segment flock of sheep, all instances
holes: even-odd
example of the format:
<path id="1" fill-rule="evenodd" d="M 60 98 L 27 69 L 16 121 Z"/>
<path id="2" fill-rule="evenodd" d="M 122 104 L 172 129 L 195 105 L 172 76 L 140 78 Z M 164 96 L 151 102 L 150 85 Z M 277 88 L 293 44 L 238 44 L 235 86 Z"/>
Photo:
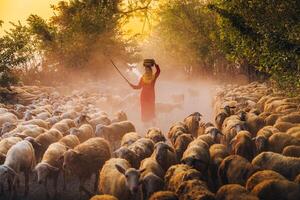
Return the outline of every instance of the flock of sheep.
<path id="1" fill-rule="evenodd" d="M 19 103 L 12 105 L 1 105 L 0 114 L 1 137 L 0 144 L 0 191 L 11 199 L 20 189 L 21 173 L 24 172 L 25 196 L 29 193 L 29 186 L 34 187 L 35 182 L 45 186 L 45 197 L 58 199 L 59 191 L 69 189 L 70 194 L 75 191 L 68 188 L 68 177 L 76 177 L 79 181 L 79 188 L 74 188 L 94 200 L 207 200 L 254 200 L 258 199 L 267 200 L 298 200 L 300 196 L 300 122 L 299 97 L 288 98 L 283 93 L 274 93 L 266 84 L 252 83 L 244 86 L 230 85 L 219 88 L 214 100 L 215 122 L 204 122 L 200 113 L 196 112 L 171 126 L 168 132 L 164 134 L 159 128 L 150 128 L 144 133 L 137 133 L 134 124 L 127 119 L 126 113 L 120 111 L 113 115 L 109 115 L 98 107 L 103 101 L 103 96 L 97 93 L 85 92 L 61 96 L 54 88 L 40 87 L 18 87 L 18 92 L 23 95 Z M 86 188 L 87 182 L 92 182 L 93 188 Z M 61 179 L 63 188 L 59 188 L 59 179 Z M 33 184 L 29 184 L 29 179 L 34 180 Z M 53 195 L 50 191 L 50 187 L 55 191 Z M 46 183 L 53 182 L 52 186 Z"/>

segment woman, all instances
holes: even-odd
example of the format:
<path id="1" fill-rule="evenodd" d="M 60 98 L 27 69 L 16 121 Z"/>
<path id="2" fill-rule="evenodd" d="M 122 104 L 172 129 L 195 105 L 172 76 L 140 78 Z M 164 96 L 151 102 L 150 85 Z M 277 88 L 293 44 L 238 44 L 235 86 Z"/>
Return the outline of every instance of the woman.
<path id="1" fill-rule="evenodd" d="M 156 64 L 154 60 L 150 59 L 145 59 L 144 62 L 145 72 L 142 77 L 141 77 L 139 82 L 138 85 L 130 84 L 130 86 L 134 89 L 142 89 L 140 97 L 141 109 L 141 118 L 143 122 L 152 122 L 155 117 L 155 83 L 157 79 L 160 74 L 160 69 L 158 65 Z M 155 74 L 153 74 L 152 67 L 155 66 L 156 70 Z"/>

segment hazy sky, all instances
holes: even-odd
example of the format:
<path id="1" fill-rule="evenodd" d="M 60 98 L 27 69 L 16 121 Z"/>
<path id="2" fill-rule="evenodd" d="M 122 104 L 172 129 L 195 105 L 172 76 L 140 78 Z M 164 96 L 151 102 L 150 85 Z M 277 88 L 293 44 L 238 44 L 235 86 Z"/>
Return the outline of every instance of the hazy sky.
<path id="1" fill-rule="evenodd" d="M 27 17 L 31 14 L 37 14 L 43 17 L 48 17 L 52 15 L 52 11 L 50 7 L 51 4 L 55 4 L 60 0 L 0 0 L 0 19 L 4 21 L 3 29 L 7 29 L 9 26 L 9 21 L 16 22 L 19 20 L 23 22 L 25 21 Z"/>

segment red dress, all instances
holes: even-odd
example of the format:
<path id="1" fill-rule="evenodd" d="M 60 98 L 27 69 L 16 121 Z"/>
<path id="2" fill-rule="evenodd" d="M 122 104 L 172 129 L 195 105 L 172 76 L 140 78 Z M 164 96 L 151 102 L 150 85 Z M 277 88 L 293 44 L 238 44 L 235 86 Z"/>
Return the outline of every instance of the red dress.
<path id="1" fill-rule="evenodd" d="M 142 77 L 141 77 L 138 85 L 131 85 L 133 89 L 142 89 L 140 97 L 141 109 L 141 117 L 142 121 L 147 122 L 148 122 L 154 119 L 155 117 L 155 83 L 157 79 L 160 74 L 160 69 L 158 65 L 156 65 L 156 72 L 154 76 L 154 78 L 150 83 L 146 83 L 144 82 Z"/>

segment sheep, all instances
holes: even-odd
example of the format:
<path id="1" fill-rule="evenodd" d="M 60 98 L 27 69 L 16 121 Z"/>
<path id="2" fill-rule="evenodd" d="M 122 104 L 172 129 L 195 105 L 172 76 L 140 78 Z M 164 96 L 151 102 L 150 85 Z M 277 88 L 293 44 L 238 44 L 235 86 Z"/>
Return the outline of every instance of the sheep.
<path id="1" fill-rule="evenodd" d="M 139 139 L 128 147 L 131 150 L 138 156 L 139 160 L 142 160 L 150 156 L 153 152 L 154 148 L 154 144 L 152 140 L 145 138 L 141 138 Z"/>
<path id="2" fill-rule="evenodd" d="M 0 133 L 1 137 L 2 135 L 9 132 L 13 130 L 17 127 L 17 124 L 15 123 L 6 122 L 2 125 Z"/>
<path id="3" fill-rule="evenodd" d="M 263 152 L 258 155 L 252 160 L 252 164 L 260 168 L 261 169 L 267 170 L 267 169 L 276 171 L 285 177 L 290 180 L 293 180 L 300 172 L 300 158 L 291 157 L 287 157 L 277 153 L 269 152 Z"/>
<path id="4" fill-rule="evenodd" d="M 115 197 L 110 195 L 96 195 L 94 196 L 88 200 L 119 200 Z"/>
<path id="5" fill-rule="evenodd" d="M 297 113 L 292 113 L 279 117 L 276 122 L 288 122 L 293 123 L 295 124 L 300 123 L 300 113 L 296 112 Z"/>
<path id="6" fill-rule="evenodd" d="M 299 124 L 295 124 L 288 122 L 276 122 L 274 125 L 275 129 L 276 128 L 281 132 L 285 132 L 289 129 L 294 127 L 298 125 Z"/>
<path id="7" fill-rule="evenodd" d="M 3 164 L 6 158 L 7 153 L 10 148 L 19 142 L 23 140 L 19 137 L 8 137 L 10 138 L 5 138 L 0 141 L 0 164 Z"/>
<path id="8" fill-rule="evenodd" d="M 277 119 L 281 117 L 282 115 L 283 117 L 283 114 L 279 114 L 273 113 L 275 114 L 270 114 L 267 118 L 266 116 L 266 120 L 265 118 L 266 125 L 271 126 L 272 126 L 276 123 Z"/>
<path id="9" fill-rule="evenodd" d="M 231 107 L 227 105 L 220 111 L 218 111 L 220 112 L 216 114 L 215 120 L 215 124 L 216 124 L 218 129 L 221 129 L 223 124 L 224 120 L 231 115 L 231 109 L 230 111 Z"/>
<path id="10" fill-rule="evenodd" d="M 265 120 L 262 118 L 254 114 L 252 114 L 248 113 L 246 117 L 246 121 L 247 127 L 252 136 L 252 137 L 256 136 L 257 132 L 262 128 L 265 126 Z"/>
<path id="11" fill-rule="evenodd" d="M 122 138 L 124 134 L 131 132 L 135 132 L 136 131 L 134 126 L 131 122 L 127 121 L 121 121 L 123 122 L 114 123 L 110 125 L 107 126 L 103 125 L 97 125 L 96 128 L 96 133 L 95 131 L 96 136 L 105 138 L 107 140 L 112 143 L 115 148 L 119 142 Z"/>
<path id="12" fill-rule="evenodd" d="M 266 180 L 287 180 L 283 176 L 276 172 L 271 170 L 262 170 L 264 171 L 259 171 L 255 173 L 250 177 L 248 179 L 246 184 L 246 188 L 248 191 L 252 191 L 255 186 L 262 182 Z"/>
<path id="13" fill-rule="evenodd" d="M 112 123 L 124 121 L 127 121 L 128 119 L 128 118 L 125 112 L 123 111 L 118 111 L 115 115 L 113 121 L 112 119 Z"/>
<path id="14" fill-rule="evenodd" d="M 152 173 L 161 178 L 164 178 L 165 172 L 158 162 L 153 158 L 151 157 L 147 158 L 145 158 L 145 159 L 141 161 L 140 168 L 139 166 L 140 171 L 143 171 L 142 176 L 143 176 L 149 173 Z"/>
<path id="15" fill-rule="evenodd" d="M 74 121 L 70 119 L 64 119 L 60 121 L 59 122 L 54 124 L 51 128 L 54 129 L 56 129 L 61 132 L 64 136 L 68 134 L 69 134 L 69 129 L 70 129 L 76 126 Z"/>
<path id="16" fill-rule="evenodd" d="M 30 142 L 26 140 L 22 140 L 13 146 L 8 150 L 6 158 L 4 164 L 0 166 L 0 175 L 1 181 L 5 180 L 7 179 L 10 189 L 12 185 L 14 191 L 16 187 L 15 187 L 21 172 L 23 172 L 25 177 L 25 189 L 24 196 L 28 196 L 29 186 L 29 175 L 30 173 L 33 169 L 36 163 L 35 156 L 34 148 Z M 16 190 L 14 193 L 12 194 L 16 194 Z"/>
<path id="17" fill-rule="evenodd" d="M 184 123 L 180 122 L 178 123 L 177 123 L 170 127 L 170 128 L 168 132 L 167 136 L 170 140 L 172 143 L 173 144 L 175 143 L 176 139 L 179 135 L 187 133 L 188 134 L 190 134 L 188 130 L 188 128 Z"/>
<path id="18" fill-rule="evenodd" d="M 81 143 L 82 143 L 91 138 L 95 136 L 94 131 L 91 125 L 87 124 L 84 124 L 78 128 L 71 128 L 70 131 L 70 135 L 76 135 L 78 138 L 80 142 Z"/>
<path id="19" fill-rule="evenodd" d="M 206 173 L 210 162 L 209 147 L 204 141 L 200 139 L 197 139 L 195 140 L 189 144 L 181 159 L 181 162 L 190 166 L 191 166 L 196 169 L 203 173 Z"/>
<path id="20" fill-rule="evenodd" d="M 18 120 L 17 116 L 9 112 L 5 112 L 7 113 L 0 114 L 0 127 L 2 127 L 4 123 L 8 123 L 7 122 L 14 124 L 18 122 Z"/>
<path id="21" fill-rule="evenodd" d="M 176 193 L 180 200 L 215 200 L 215 195 L 211 192 L 208 190 L 207 186 L 203 181 L 197 180 L 189 180 L 181 183 L 176 192 Z"/>
<path id="22" fill-rule="evenodd" d="M 192 135 L 188 134 L 183 134 L 177 137 L 175 142 L 174 145 L 173 145 L 178 159 L 180 160 L 181 159 L 184 152 L 187 148 L 189 144 L 193 141 L 193 139 Z"/>
<path id="23" fill-rule="evenodd" d="M 57 183 L 59 174 L 62 170 L 63 161 L 61 158 L 66 151 L 67 151 L 67 147 L 63 144 L 57 142 L 50 145 L 45 152 L 42 159 L 40 163 L 38 163 L 34 170 L 35 171 L 37 175 L 38 183 L 40 184 L 45 181 L 46 193 L 48 197 L 49 195 L 49 191 L 47 187 L 47 181 L 49 178 L 53 179 L 55 194 L 56 197 L 57 193 Z"/>
<path id="24" fill-rule="evenodd" d="M 178 163 L 177 158 L 175 151 L 172 147 L 167 144 L 163 142 L 158 142 L 160 143 L 155 144 L 154 151 L 151 156 L 152 158 L 156 158 L 155 159 L 165 172 L 166 171 L 167 171 L 169 167 L 173 165 Z"/>
<path id="25" fill-rule="evenodd" d="M 200 121 L 202 116 L 199 112 L 195 112 L 184 119 L 184 123 L 187 127 L 190 134 L 193 134 L 191 135 L 195 137 L 197 136 L 197 132 L 199 125 L 199 121 Z"/>
<path id="26" fill-rule="evenodd" d="M 121 146 L 125 146 L 127 147 L 134 143 L 135 142 L 142 137 L 137 133 L 135 132 L 128 132 L 130 133 L 126 133 L 122 138 L 121 142 Z"/>
<path id="27" fill-rule="evenodd" d="M 137 154 L 133 151 L 127 147 L 121 146 L 123 147 L 121 147 L 115 151 L 114 152 L 114 157 L 118 158 L 122 158 L 128 161 L 133 168 L 139 168 L 140 162 L 141 161 Z"/>
<path id="28" fill-rule="evenodd" d="M 121 200 L 129 200 L 127 199 L 137 200 L 142 199 L 141 188 L 141 176 L 140 178 L 141 171 L 131 168 L 130 164 L 126 160 L 118 158 L 113 158 L 108 160 L 105 164 L 100 172 L 100 182 L 98 188 L 103 194 L 107 194 L 112 195 Z"/>
<path id="29" fill-rule="evenodd" d="M 282 155 L 292 157 L 296 157 L 300 158 L 300 146 L 292 145 L 288 146 L 287 146 L 283 149 L 282 154 Z"/>
<path id="30" fill-rule="evenodd" d="M 220 143 L 224 135 L 223 134 L 220 130 L 212 125 L 213 126 L 209 126 L 205 128 L 204 133 L 204 134 L 209 135 L 213 138 L 215 144 L 216 143 Z"/>
<path id="31" fill-rule="evenodd" d="M 248 160 L 238 155 L 232 155 L 225 158 L 220 165 L 218 171 L 218 176 L 220 181 L 223 185 L 226 184 L 239 184 L 243 186 L 246 184 L 246 180 L 254 173 L 258 170 L 258 168 L 250 163 Z"/>
<path id="32" fill-rule="evenodd" d="M 161 142 L 165 142 L 166 140 L 166 139 L 162 132 L 159 128 L 150 128 L 147 132 L 145 137 L 152 140 L 155 143 Z"/>
<path id="33" fill-rule="evenodd" d="M 60 143 L 64 145 L 68 148 L 72 149 L 76 146 L 80 144 L 80 142 L 77 136 L 75 135 L 69 135 L 65 136 L 58 141 Z"/>
<path id="34" fill-rule="evenodd" d="M 277 153 L 281 153 L 283 149 L 287 146 L 291 145 L 295 145 L 300 146 L 300 139 L 296 138 L 293 137 L 286 133 L 275 133 L 277 134 L 273 134 L 268 140 L 268 144 L 269 150 L 274 152 Z"/>
<path id="35" fill-rule="evenodd" d="M 216 198 L 218 200 L 259 200 L 256 196 L 252 194 L 248 191 L 242 186 L 238 184 L 228 184 L 223 186 L 217 191 Z"/>
<path id="36" fill-rule="evenodd" d="M 25 130 L 20 133 L 14 134 L 17 136 L 23 138 L 23 139 L 27 137 L 31 137 L 35 138 L 40 135 L 46 132 L 47 130 L 47 129 L 37 126 L 35 126 L 31 128 Z"/>
<path id="37" fill-rule="evenodd" d="M 199 139 L 203 141 L 207 144 L 208 144 L 209 147 L 214 144 L 215 144 L 215 142 L 212 136 L 211 135 L 205 134 L 206 135 L 201 135 L 197 137 L 198 141 Z"/>
<path id="38" fill-rule="evenodd" d="M 168 191 L 159 191 L 161 192 L 157 192 L 152 195 L 149 199 L 150 200 L 179 200 L 175 193 Z"/>
<path id="39" fill-rule="evenodd" d="M 98 170 L 101 169 L 105 162 L 111 157 L 111 153 L 109 143 L 105 139 L 101 138 L 91 138 L 75 147 L 74 149 L 70 149 L 64 153 L 63 169 L 68 171 L 75 175 L 79 178 L 80 183 L 79 187 L 79 191 L 83 191 L 87 193 L 91 193 L 85 189 L 84 184 L 87 179 L 91 177 L 92 174 L 96 174 L 96 178 L 94 186 L 94 191 L 97 188 L 99 175 Z"/>
<path id="40" fill-rule="evenodd" d="M 261 200 L 269 199 L 286 200 L 298 200 L 300 195 L 300 191 L 299 186 L 298 184 L 291 181 L 283 180 L 274 179 L 270 180 L 267 180 L 262 182 L 255 186 L 251 193 L 255 194 Z"/>
<path id="41" fill-rule="evenodd" d="M 35 138 L 30 138 L 29 136 L 31 142 L 33 139 L 33 146 L 35 150 L 36 160 L 39 161 L 41 160 L 42 156 L 49 146 L 51 144 L 60 140 L 63 136 L 59 131 L 54 129 L 50 129 L 50 130 L 40 135 Z"/>
<path id="42" fill-rule="evenodd" d="M 209 168 L 212 180 L 215 188 L 217 188 L 218 187 L 220 183 L 218 181 L 218 169 L 222 161 L 228 156 L 229 156 L 229 152 L 228 152 L 226 147 L 222 144 L 214 144 L 209 148 L 210 160 Z"/>
<path id="43" fill-rule="evenodd" d="M 251 134 L 247 131 L 240 131 L 230 143 L 232 147 L 232 151 L 235 155 L 239 155 L 245 158 L 250 161 L 252 160 L 255 154 L 255 145 L 252 140 L 251 138 Z"/>
<path id="44" fill-rule="evenodd" d="M 49 123 L 46 122 L 46 121 L 39 119 L 32 119 L 28 121 L 22 123 L 22 125 L 27 125 L 31 124 L 32 125 L 36 125 L 43 128 L 48 129 L 49 129 Z"/>
<path id="45" fill-rule="evenodd" d="M 156 192 L 163 190 L 164 186 L 164 182 L 163 179 L 154 174 L 155 173 L 150 172 L 145 175 L 142 175 L 142 183 L 143 199 L 149 199 L 151 195 L 155 193 Z"/>
<path id="46" fill-rule="evenodd" d="M 176 192 L 178 188 L 183 181 L 194 180 L 206 180 L 206 177 L 198 171 L 187 165 L 183 164 L 178 164 L 170 167 L 166 173 L 165 178 L 164 176 L 165 182 L 165 188 L 171 191 Z"/>

